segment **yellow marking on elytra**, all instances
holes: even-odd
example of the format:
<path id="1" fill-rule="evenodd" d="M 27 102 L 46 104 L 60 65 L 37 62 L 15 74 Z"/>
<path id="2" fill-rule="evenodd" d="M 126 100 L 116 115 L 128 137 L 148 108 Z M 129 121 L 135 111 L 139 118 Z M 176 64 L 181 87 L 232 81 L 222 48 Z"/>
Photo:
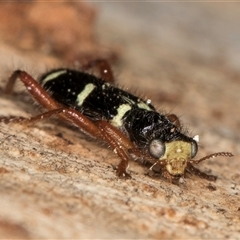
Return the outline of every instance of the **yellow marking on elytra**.
<path id="1" fill-rule="evenodd" d="M 130 110 L 131 108 L 132 107 L 128 104 L 123 104 L 118 107 L 116 116 L 114 116 L 114 117 L 110 122 L 113 126 L 117 127 L 121 127 L 122 125 L 122 119 L 126 112 Z"/>
<path id="2" fill-rule="evenodd" d="M 153 110 L 148 106 L 149 105 L 140 99 L 138 99 L 137 103 L 138 101 L 137 105 L 140 109 L 151 110 Z M 125 96 L 121 96 L 123 97 L 121 98 L 130 104 L 136 104 L 136 102 L 129 98 Z M 152 101 L 148 99 L 147 102 L 151 103 L 150 102 Z"/>
<path id="3" fill-rule="evenodd" d="M 120 97 L 125 101 L 130 104 L 135 104 L 135 102 L 131 99 L 123 95 L 123 96 Z"/>
<path id="4" fill-rule="evenodd" d="M 109 83 L 106 83 L 102 85 L 102 89 L 105 90 L 107 86 L 108 87 L 111 85 Z"/>
<path id="5" fill-rule="evenodd" d="M 152 110 L 151 109 L 145 102 L 141 101 L 141 102 L 137 104 L 138 107 L 142 109 L 148 110 Z"/>
<path id="6" fill-rule="evenodd" d="M 49 81 L 53 80 L 59 76 L 66 73 L 68 71 L 64 70 L 59 70 L 61 71 L 54 72 L 50 74 L 44 79 L 43 79 L 42 83 L 44 84 Z"/>
<path id="7" fill-rule="evenodd" d="M 80 94 L 78 94 L 77 99 L 77 103 L 80 107 L 82 105 L 84 101 L 89 95 L 96 87 L 95 85 L 90 83 L 89 85 L 88 83 Z"/>

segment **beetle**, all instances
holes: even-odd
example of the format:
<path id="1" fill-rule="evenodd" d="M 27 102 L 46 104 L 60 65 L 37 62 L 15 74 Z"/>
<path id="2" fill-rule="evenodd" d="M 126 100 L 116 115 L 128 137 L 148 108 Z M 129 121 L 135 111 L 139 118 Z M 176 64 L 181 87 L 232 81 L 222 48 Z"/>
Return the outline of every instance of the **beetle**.
<path id="1" fill-rule="evenodd" d="M 158 167 L 160 174 L 171 182 L 181 179 L 188 173 L 197 175 L 210 181 L 216 180 L 215 176 L 206 174 L 195 167 L 194 165 L 211 158 L 219 156 L 234 156 L 229 152 L 220 152 L 211 154 L 198 160 L 193 160 L 198 151 L 198 136 L 190 137 L 182 128 L 179 120 L 177 116 L 173 114 L 164 114 L 157 111 L 149 99 L 144 100 L 128 92 L 116 87 L 112 71 L 106 60 L 101 59 L 91 61 L 79 70 L 64 68 L 54 69 L 42 75 L 37 81 L 25 71 L 19 70 L 14 71 L 8 81 L 5 91 L 8 94 L 12 92 L 16 80 L 20 79 L 28 91 L 38 103 L 44 107 L 47 111 L 29 119 L 19 119 L 15 118 L 16 123 L 22 121 L 29 122 L 38 121 L 55 115 L 76 125 L 80 130 L 94 138 L 107 143 L 119 157 L 121 160 L 117 167 L 116 173 L 118 177 L 125 178 L 131 177 L 127 170 L 129 159 L 131 159 L 149 165 L 152 170 Z M 96 76 L 87 72 L 88 68 L 97 66 L 101 77 Z"/>

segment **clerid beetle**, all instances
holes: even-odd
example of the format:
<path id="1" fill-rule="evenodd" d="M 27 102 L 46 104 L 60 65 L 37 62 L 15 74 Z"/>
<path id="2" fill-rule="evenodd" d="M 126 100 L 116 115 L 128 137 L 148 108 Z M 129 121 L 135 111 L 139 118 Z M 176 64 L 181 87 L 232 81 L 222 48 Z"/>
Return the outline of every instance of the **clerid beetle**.
<path id="1" fill-rule="evenodd" d="M 234 156 L 228 152 L 221 152 L 212 154 L 198 160 L 193 159 L 196 155 L 198 151 L 198 136 L 192 138 L 183 132 L 179 120 L 176 115 L 172 114 L 167 115 L 157 112 L 149 99 L 144 100 L 115 86 L 112 71 L 106 61 L 99 59 L 88 63 L 79 71 L 65 68 L 55 69 L 44 74 L 40 77 L 38 81 L 34 80 L 27 72 L 19 70 L 15 71 L 9 79 L 6 88 L 6 93 L 11 93 L 16 80 L 20 79 L 37 102 L 46 108 L 46 112 L 32 118 L 24 120 L 28 122 L 40 120 L 55 115 L 76 125 L 81 130 L 92 137 L 107 143 L 119 157 L 121 160 L 117 168 L 117 176 L 125 178 L 131 177 L 126 170 L 130 159 L 149 165 L 151 169 L 158 167 L 160 173 L 171 182 L 184 178 L 187 173 L 194 174 L 211 181 L 216 180 L 215 176 L 206 174 L 193 166 L 207 159 L 219 156 Z M 101 78 L 86 72 L 87 69 L 94 66 L 98 68 Z"/>

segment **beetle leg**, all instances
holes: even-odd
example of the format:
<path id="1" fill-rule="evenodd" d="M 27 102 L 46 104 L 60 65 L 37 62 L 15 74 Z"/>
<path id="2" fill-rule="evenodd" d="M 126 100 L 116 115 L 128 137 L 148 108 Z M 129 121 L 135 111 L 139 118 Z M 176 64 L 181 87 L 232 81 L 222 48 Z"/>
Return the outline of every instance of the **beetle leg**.
<path id="1" fill-rule="evenodd" d="M 102 59 L 98 59 L 90 61 L 82 67 L 83 70 L 87 70 L 96 66 L 102 79 L 106 81 L 107 82 L 114 83 L 115 81 L 115 79 L 111 68 L 109 64 L 106 60 Z"/>
<path id="2" fill-rule="evenodd" d="M 123 178 L 132 178 L 126 171 L 128 164 L 129 157 L 128 153 L 128 149 L 134 147 L 132 143 L 128 139 L 122 132 L 105 121 L 101 120 L 94 122 L 90 120 L 85 116 L 79 112 L 73 109 L 63 108 L 51 110 L 28 119 L 26 118 L 18 118 L 20 117 L 12 118 L 11 116 L 8 122 L 31 123 L 45 119 L 49 118 L 54 115 L 58 115 L 61 117 L 63 117 L 75 125 L 86 134 L 103 141 L 107 143 L 111 146 L 121 159 L 117 169 L 117 176 Z M 3 118 L 5 123 L 6 121 L 9 118 Z"/>
<path id="3" fill-rule="evenodd" d="M 27 72 L 19 70 L 15 70 L 9 79 L 6 86 L 5 91 L 5 93 L 10 94 L 11 94 L 14 86 L 17 79 L 20 79 L 23 83 L 29 92 L 38 102 L 40 104 L 44 107 L 49 110 L 52 110 L 60 107 L 58 103 L 47 93 L 35 79 L 30 76 Z"/>
<path id="4" fill-rule="evenodd" d="M 169 114 L 165 116 L 167 117 L 167 119 L 171 122 L 179 129 L 181 129 L 181 124 L 179 118 L 174 114 Z"/>
<path id="5" fill-rule="evenodd" d="M 107 122 L 103 120 L 98 120 L 100 121 L 96 121 L 96 124 L 100 130 L 105 141 L 113 148 L 115 153 L 117 153 L 121 160 L 118 166 L 117 171 L 117 176 L 121 177 L 122 178 L 128 178 L 132 177 L 126 172 L 128 165 L 129 158 L 128 149 L 134 148 L 134 146 L 132 142 L 118 129 L 114 127 L 110 124 Z"/>
<path id="6" fill-rule="evenodd" d="M 213 175 L 207 174 L 201 171 L 197 168 L 195 168 L 189 161 L 186 168 L 186 170 L 188 173 L 196 175 L 209 181 L 216 181 L 217 177 Z"/>
<path id="7" fill-rule="evenodd" d="M 43 119 L 49 118 L 53 115 L 60 114 L 60 117 L 64 119 L 64 120 L 68 120 L 81 128 L 85 132 L 89 134 L 94 137 L 101 138 L 101 133 L 91 120 L 90 120 L 85 116 L 79 112 L 73 109 L 63 107 L 59 104 L 42 88 L 40 84 L 27 73 L 24 71 L 18 70 L 14 72 L 11 77 L 10 77 L 5 90 L 6 93 L 11 93 L 15 83 L 18 78 L 22 81 L 29 92 L 34 98 L 35 100 L 49 111 L 32 118 L 18 121 L 16 118 L 15 122 L 29 122 L 29 123 Z"/>
<path id="8" fill-rule="evenodd" d="M 159 159 L 156 159 L 150 156 L 147 152 L 143 151 L 142 151 L 138 148 L 134 148 L 136 147 L 128 149 L 128 151 L 131 157 L 134 161 L 137 161 L 148 166 L 148 165 L 151 166 L 157 164 L 158 160 Z"/>

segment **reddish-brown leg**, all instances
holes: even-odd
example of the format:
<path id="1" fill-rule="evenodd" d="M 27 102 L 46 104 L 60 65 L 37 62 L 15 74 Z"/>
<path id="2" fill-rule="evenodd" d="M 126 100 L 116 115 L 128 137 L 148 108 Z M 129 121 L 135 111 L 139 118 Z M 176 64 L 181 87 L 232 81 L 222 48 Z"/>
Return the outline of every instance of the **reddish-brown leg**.
<path id="1" fill-rule="evenodd" d="M 100 75 L 102 79 L 108 82 L 114 83 L 115 81 L 113 73 L 111 68 L 109 64 L 106 60 L 102 59 L 97 59 L 89 62 L 82 67 L 83 70 L 87 70 L 91 68 L 97 67 Z"/>
<path id="2" fill-rule="evenodd" d="M 181 124 L 179 118 L 174 114 L 170 114 L 166 116 L 170 122 L 171 122 L 175 125 L 177 125 L 175 126 L 179 129 L 181 129 Z"/>
<path id="3" fill-rule="evenodd" d="M 123 178 L 128 178 L 132 177 L 126 172 L 128 165 L 129 157 L 128 153 L 128 149 L 132 149 L 134 146 L 124 134 L 120 131 L 111 125 L 107 121 L 100 120 L 94 123 L 86 117 L 73 109 L 62 108 L 60 109 L 55 109 L 38 115 L 29 119 L 16 117 L 17 118 L 0 118 L 0 121 L 7 122 L 12 122 L 25 123 L 27 124 L 49 118 L 54 115 L 64 115 L 68 121 L 78 126 L 85 134 L 89 135 L 94 138 L 104 141 L 109 144 L 117 155 L 122 159 L 118 166 L 117 171 L 117 176 Z"/>
<path id="4" fill-rule="evenodd" d="M 20 79 L 23 83 L 31 95 L 44 107 L 49 110 L 52 110 L 60 107 L 60 105 L 52 98 L 48 94 L 39 84 L 36 80 L 32 78 L 29 74 L 24 71 L 19 70 L 15 70 L 9 79 L 5 89 L 5 93 L 9 94 L 12 93 L 14 85 L 17 79 Z"/>
<path id="5" fill-rule="evenodd" d="M 117 171 L 117 175 L 122 178 L 128 178 L 132 177 L 126 172 L 128 165 L 129 158 L 128 149 L 134 148 L 134 146 L 132 142 L 118 129 L 114 127 L 107 122 L 102 120 L 100 120 L 96 122 L 96 124 L 101 132 L 104 139 L 113 149 L 115 153 L 117 153 L 121 160 L 118 166 Z"/>
<path id="6" fill-rule="evenodd" d="M 34 122 L 49 118 L 54 115 L 58 115 L 60 116 L 64 115 L 66 119 L 77 126 L 86 134 L 103 141 L 109 144 L 109 145 L 114 151 L 122 159 L 118 166 L 117 172 L 117 176 L 124 178 L 130 178 L 130 175 L 126 171 L 128 165 L 129 157 L 128 150 L 134 148 L 134 146 L 124 134 L 119 130 L 111 125 L 107 122 L 103 120 L 98 120 L 100 121 L 93 122 L 79 112 L 75 111 L 74 109 L 66 108 L 59 109 L 55 109 L 38 115 L 29 119 L 16 117 L 17 118 L 0 118 L 0 121 L 6 122 L 30 123 L 34 123 Z"/>
<path id="7" fill-rule="evenodd" d="M 197 168 L 195 168 L 192 164 L 188 162 L 186 170 L 186 172 L 190 172 L 188 173 L 193 174 L 199 176 L 201 178 L 205 179 L 209 181 L 216 181 L 217 177 L 213 175 L 207 174 L 201 171 Z"/>
<path id="8" fill-rule="evenodd" d="M 77 111 L 73 109 L 69 109 L 60 105 L 41 87 L 37 81 L 32 78 L 29 74 L 23 71 L 18 70 L 13 73 L 8 82 L 6 88 L 5 93 L 11 93 L 15 83 L 18 78 L 23 82 L 29 92 L 35 99 L 39 103 L 48 110 L 51 111 L 39 115 L 28 120 L 25 120 L 25 122 L 31 122 L 40 120 L 44 118 L 48 118 L 53 115 L 60 114 L 60 117 L 73 123 L 80 127 L 85 132 L 93 136 L 100 137 L 100 132 L 96 126 L 86 117 Z"/>
<path id="9" fill-rule="evenodd" d="M 139 162 L 143 164 L 149 165 L 150 167 L 158 163 L 159 162 L 158 159 L 156 159 L 151 156 L 146 152 L 144 152 L 137 148 L 130 148 L 132 149 L 128 149 L 128 151 L 132 159 Z"/>

